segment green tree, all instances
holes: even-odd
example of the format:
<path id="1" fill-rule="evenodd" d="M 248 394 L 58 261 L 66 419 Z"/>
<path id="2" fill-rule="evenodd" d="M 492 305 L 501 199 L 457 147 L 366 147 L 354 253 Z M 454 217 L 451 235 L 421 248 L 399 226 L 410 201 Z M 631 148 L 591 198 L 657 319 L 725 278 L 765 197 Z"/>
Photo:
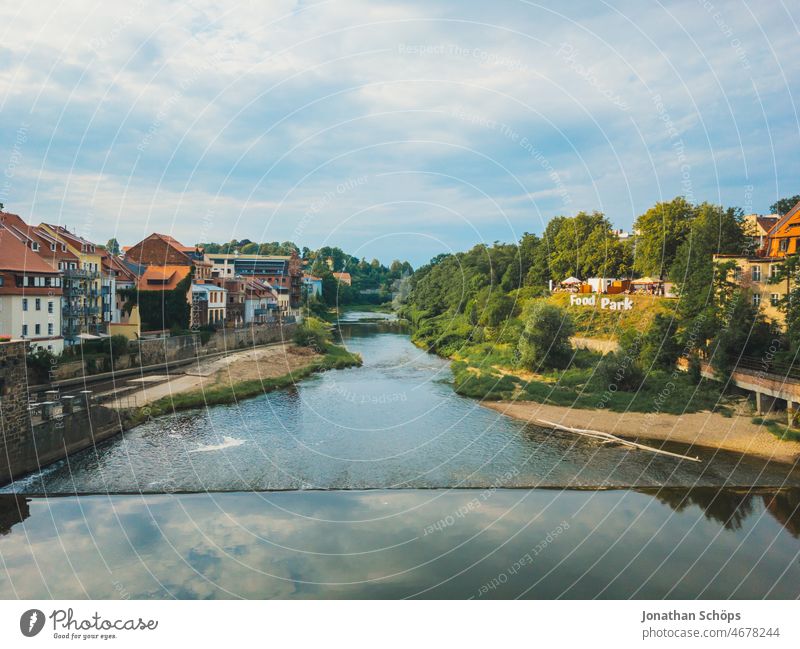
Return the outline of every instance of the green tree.
<path id="1" fill-rule="evenodd" d="M 669 369 L 674 366 L 680 353 L 680 346 L 676 338 L 677 323 L 673 315 L 658 313 L 645 334 L 641 343 L 638 360 L 643 369 L 647 370 L 654 369 Z"/>
<path id="2" fill-rule="evenodd" d="M 747 242 L 741 227 L 742 216 L 741 211 L 735 208 L 726 208 L 706 203 L 697 206 L 688 237 L 678 247 L 669 275 L 671 280 L 676 284 L 680 297 L 677 308 L 682 333 L 681 340 L 685 345 L 688 336 L 700 343 L 715 336 L 720 316 L 717 307 L 718 296 L 725 294 L 726 273 L 721 273 L 713 258 L 714 254 L 740 254 L 746 247 Z"/>
<path id="3" fill-rule="evenodd" d="M 642 275 L 655 276 L 663 279 L 673 265 L 678 249 L 688 237 L 696 209 L 682 197 L 676 197 L 671 201 L 658 203 L 637 218 L 634 227 L 636 233 L 636 256 L 634 260 L 634 269 Z"/>
<path id="4" fill-rule="evenodd" d="M 788 213 L 800 200 L 800 195 L 796 195 L 794 196 L 780 199 L 771 205 L 770 208 L 772 212 L 781 215 Z"/>
<path id="5" fill-rule="evenodd" d="M 549 256 L 550 273 L 553 279 L 559 280 L 572 275 L 582 278 L 595 276 L 606 277 L 614 277 L 624 272 L 623 251 L 621 244 L 613 232 L 610 223 L 602 213 L 596 211 L 592 213 L 580 212 L 574 217 L 566 218 L 558 223 Z"/>
<path id="6" fill-rule="evenodd" d="M 570 344 L 570 338 L 574 333 L 575 329 L 571 318 L 567 312 L 557 306 L 541 301 L 535 301 L 529 309 L 525 319 L 525 325 L 518 344 L 518 353 L 521 366 L 532 371 L 537 371 L 544 367 L 565 368 L 569 363 L 572 352 Z"/>
<path id="7" fill-rule="evenodd" d="M 121 249 L 117 239 L 116 238 L 112 238 L 108 240 L 108 241 L 105 247 L 109 254 L 116 256 L 120 255 Z"/>

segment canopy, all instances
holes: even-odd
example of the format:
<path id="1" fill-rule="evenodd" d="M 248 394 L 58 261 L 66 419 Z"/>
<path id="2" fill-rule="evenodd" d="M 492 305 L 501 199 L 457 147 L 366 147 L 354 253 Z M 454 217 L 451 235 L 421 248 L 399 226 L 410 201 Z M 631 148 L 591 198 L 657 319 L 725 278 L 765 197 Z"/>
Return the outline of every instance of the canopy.
<path id="1" fill-rule="evenodd" d="M 631 284 L 658 284 L 663 283 L 661 279 L 647 277 L 632 280 Z"/>
<path id="2" fill-rule="evenodd" d="M 102 338 L 99 336 L 95 335 L 86 333 L 82 333 L 77 336 L 78 339 L 83 340 L 99 340 Z"/>
<path id="3" fill-rule="evenodd" d="M 561 284 L 580 284 L 581 280 L 578 279 L 572 276 L 571 276 L 561 282 Z"/>

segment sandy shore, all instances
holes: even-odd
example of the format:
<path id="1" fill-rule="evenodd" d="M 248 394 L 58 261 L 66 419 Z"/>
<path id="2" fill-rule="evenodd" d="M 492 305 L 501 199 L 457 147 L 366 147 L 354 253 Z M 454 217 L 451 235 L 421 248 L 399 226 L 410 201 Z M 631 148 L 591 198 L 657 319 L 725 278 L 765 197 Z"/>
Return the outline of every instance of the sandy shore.
<path id="1" fill-rule="evenodd" d="M 323 357 L 309 349 L 289 344 L 278 344 L 260 348 L 237 352 L 211 360 L 201 361 L 199 365 L 191 365 L 170 376 L 156 375 L 127 381 L 125 393 L 114 405 L 123 408 L 129 407 L 132 402 L 138 407 L 154 402 L 164 397 L 173 396 L 181 393 L 221 386 L 230 386 L 242 381 L 275 378 L 292 373 Z M 131 385 L 136 385 L 138 389 L 129 392 Z"/>
<path id="2" fill-rule="evenodd" d="M 664 413 L 653 414 L 632 412 L 618 413 L 605 410 L 579 409 L 530 402 L 484 401 L 482 405 L 516 419 L 535 424 L 538 418 L 572 427 L 598 430 L 633 440 L 661 440 L 696 446 L 727 450 L 766 458 L 783 463 L 795 463 L 800 457 L 800 442 L 782 441 L 762 426 L 751 423 L 752 415 L 744 413 L 726 417 L 716 413 L 702 412 L 678 416 Z"/>

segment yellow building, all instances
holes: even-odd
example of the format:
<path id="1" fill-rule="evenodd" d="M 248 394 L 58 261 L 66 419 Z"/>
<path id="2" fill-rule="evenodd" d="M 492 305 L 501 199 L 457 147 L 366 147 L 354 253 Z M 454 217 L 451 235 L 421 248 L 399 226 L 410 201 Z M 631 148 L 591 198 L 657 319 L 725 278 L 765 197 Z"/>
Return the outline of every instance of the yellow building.
<path id="1" fill-rule="evenodd" d="M 41 223 L 39 227 L 63 244 L 78 258 L 78 268 L 69 268 L 61 269 L 64 275 L 63 317 L 69 321 L 74 322 L 74 331 L 78 333 L 89 333 L 96 334 L 104 331 L 102 312 L 102 250 L 98 250 L 95 244 L 69 231 L 64 226 Z M 75 343 L 74 336 L 64 336 L 70 342 Z"/>
<path id="2" fill-rule="evenodd" d="M 740 286 L 747 289 L 755 306 L 759 307 L 767 319 L 777 321 L 782 327 L 785 323 L 785 317 L 779 306 L 784 297 L 789 293 L 790 287 L 786 279 L 773 283 L 769 280 L 775 277 L 784 258 L 729 255 L 714 255 L 714 261 L 720 264 L 733 261 L 736 265 L 729 278 Z"/>

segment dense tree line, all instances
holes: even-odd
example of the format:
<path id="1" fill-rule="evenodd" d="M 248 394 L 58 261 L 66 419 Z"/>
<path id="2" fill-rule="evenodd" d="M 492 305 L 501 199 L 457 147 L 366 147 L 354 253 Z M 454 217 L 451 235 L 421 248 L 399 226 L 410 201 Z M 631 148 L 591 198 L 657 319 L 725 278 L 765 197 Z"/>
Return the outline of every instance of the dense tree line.
<path id="1" fill-rule="evenodd" d="M 635 237 L 621 240 L 614 234 L 610 221 L 600 212 L 554 217 L 540 236 L 526 233 L 517 244 L 478 245 L 465 252 L 437 256 L 413 275 L 410 294 L 402 311 L 412 322 L 416 341 L 446 356 L 463 354 L 466 347 L 488 341 L 517 345 L 516 363 L 533 370 L 543 364 L 560 368 L 566 365 L 564 340 L 573 329 L 567 313 L 542 308 L 536 302 L 547 294 L 548 280 L 560 281 L 568 276 L 625 278 L 649 275 L 673 282 L 680 298 L 670 302 L 670 316 L 658 315 L 647 332 L 622 332 L 638 342 L 606 360 L 606 365 L 620 364 L 622 358 L 634 358 L 629 372 L 671 367 L 680 354 L 704 356 L 721 372 L 728 370 L 741 355 L 759 356 L 774 340 L 773 328 L 754 305 L 749 290 L 731 281 L 732 263 L 714 263 L 714 254 L 746 255 L 752 253 L 751 239 L 744 234 L 742 210 L 703 203 L 694 205 L 682 197 L 657 204 L 635 219 Z M 800 295 L 799 288 L 794 299 L 785 301 L 790 331 L 781 339 L 783 347 L 800 347 Z M 789 271 L 800 281 L 800 265 L 790 265 Z"/>

